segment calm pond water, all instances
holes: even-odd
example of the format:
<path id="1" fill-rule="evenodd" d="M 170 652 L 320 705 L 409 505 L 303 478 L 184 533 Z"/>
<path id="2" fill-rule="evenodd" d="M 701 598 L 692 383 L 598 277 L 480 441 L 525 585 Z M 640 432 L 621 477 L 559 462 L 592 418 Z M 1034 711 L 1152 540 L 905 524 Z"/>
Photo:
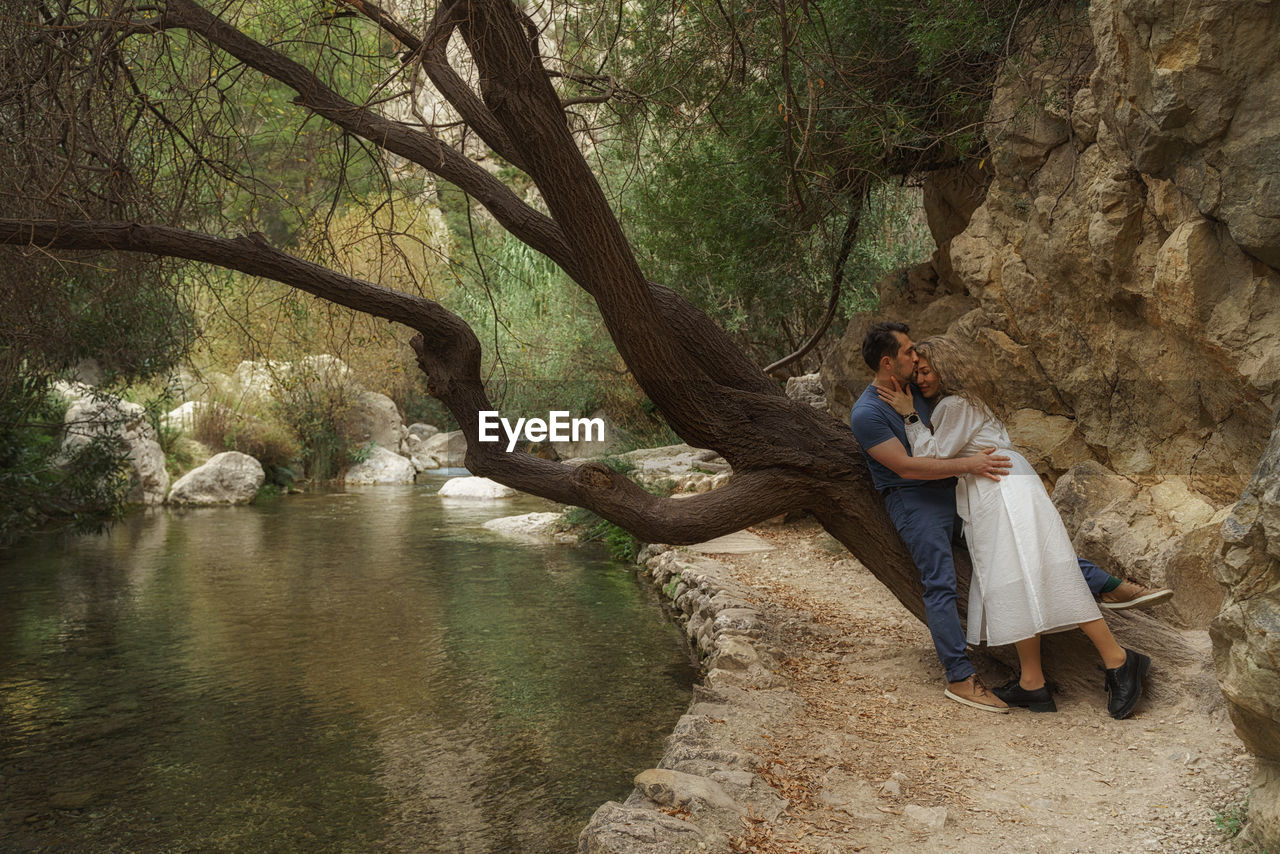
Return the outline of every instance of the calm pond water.
<path id="1" fill-rule="evenodd" d="M 0 551 L 0 851 L 264 851 L 564 852 L 574 850 L 577 833 L 600 802 L 625 796 L 635 773 L 657 762 L 664 738 L 688 705 L 694 673 L 677 631 L 630 573 L 598 551 L 512 544 L 479 527 L 488 518 L 545 508 L 528 500 L 476 506 L 436 497 L 434 484 L 291 496 L 260 506 L 139 514 L 104 534 Z"/>

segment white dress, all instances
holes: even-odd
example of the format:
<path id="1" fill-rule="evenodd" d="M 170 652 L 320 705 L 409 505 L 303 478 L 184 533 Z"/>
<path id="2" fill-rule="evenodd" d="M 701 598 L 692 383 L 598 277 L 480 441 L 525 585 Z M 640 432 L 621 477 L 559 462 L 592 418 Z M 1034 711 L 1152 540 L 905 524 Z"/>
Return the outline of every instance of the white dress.
<path id="1" fill-rule="evenodd" d="M 956 500 L 973 566 L 967 624 L 967 642 L 1001 645 L 1101 618 L 1101 614 L 1079 568 L 1070 538 L 1038 475 L 1028 461 L 1014 450 L 1006 429 L 985 407 L 980 408 L 953 394 L 942 399 L 932 411 L 933 433 L 921 423 L 906 426 L 914 457 L 949 458 L 974 455 L 991 446 L 1012 459 L 1012 473 L 997 481 L 970 474 L 957 479 Z"/>

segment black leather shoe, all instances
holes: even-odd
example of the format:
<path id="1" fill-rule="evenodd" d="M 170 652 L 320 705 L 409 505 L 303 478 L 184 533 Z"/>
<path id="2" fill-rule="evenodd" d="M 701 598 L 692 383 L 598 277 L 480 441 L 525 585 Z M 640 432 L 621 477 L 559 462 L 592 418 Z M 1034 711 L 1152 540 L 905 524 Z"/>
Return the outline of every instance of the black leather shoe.
<path id="1" fill-rule="evenodd" d="M 1117 720 L 1129 717 L 1133 712 L 1142 694 L 1142 680 L 1148 673 L 1151 661 L 1147 655 L 1126 649 L 1126 661 L 1118 668 L 1104 669 L 1106 690 L 1108 694 L 1108 710 L 1111 716 Z"/>
<path id="2" fill-rule="evenodd" d="M 1038 713 L 1049 712 L 1056 712 L 1057 708 L 1048 684 L 1038 689 L 1030 690 L 1023 688 L 1020 684 L 1019 680 L 1015 678 L 1006 684 L 993 689 L 994 694 L 1011 707 L 1022 707 Z"/>

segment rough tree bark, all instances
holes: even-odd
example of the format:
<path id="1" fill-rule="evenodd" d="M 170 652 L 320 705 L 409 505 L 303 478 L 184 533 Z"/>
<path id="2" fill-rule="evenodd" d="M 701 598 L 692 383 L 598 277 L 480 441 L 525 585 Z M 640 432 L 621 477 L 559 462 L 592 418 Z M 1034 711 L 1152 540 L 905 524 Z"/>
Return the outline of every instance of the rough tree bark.
<path id="1" fill-rule="evenodd" d="M 493 408 L 482 384 L 479 341 L 466 323 L 437 303 L 351 278 L 275 249 L 260 235 L 225 238 L 162 225 L 74 220 L 0 219 L 0 244 L 40 249 L 138 252 L 187 259 L 267 277 L 342 305 L 404 324 L 418 332 L 412 343 L 432 393 L 450 409 L 468 439 L 467 469 L 529 493 L 588 508 L 646 541 L 683 544 L 723 535 L 789 510 L 809 510 L 919 618 L 924 619 L 917 575 L 871 484 L 862 456 L 846 424 L 791 400 L 711 320 L 672 290 L 647 280 L 570 130 L 563 105 L 542 62 L 535 28 L 509 0 L 443 0 L 422 40 L 384 11 L 362 0 L 345 1 L 399 41 L 469 126 L 497 153 L 529 174 L 550 214 L 531 208 L 501 182 L 428 131 L 394 120 L 343 97 L 310 69 L 252 38 L 191 0 L 167 0 L 158 12 L 87 21 L 82 25 L 136 39 L 179 28 L 295 90 L 297 106 L 456 185 L 480 203 L 513 235 L 554 260 L 596 301 L 603 322 L 630 370 L 678 435 L 694 446 L 715 449 L 733 465 L 734 475 L 721 490 L 679 500 L 655 497 L 604 465 L 572 467 L 477 441 L 478 411 Z M 448 65 L 443 47 L 456 30 L 480 72 L 478 94 Z M 957 558 L 963 600 L 969 564 L 962 551 Z"/>

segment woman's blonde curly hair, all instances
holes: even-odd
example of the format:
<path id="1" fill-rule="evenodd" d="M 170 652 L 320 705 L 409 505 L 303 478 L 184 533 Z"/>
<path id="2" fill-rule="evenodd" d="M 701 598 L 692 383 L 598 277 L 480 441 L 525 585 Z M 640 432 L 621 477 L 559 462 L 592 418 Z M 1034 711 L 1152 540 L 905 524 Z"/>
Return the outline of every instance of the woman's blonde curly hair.
<path id="1" fill-rule="evenodd" d="M 995 385 L 987 374 L 979 370 L 972 353 L 953 339 L 944 335 L 930 337 L 915 343 L 915 351 L 920 358 L 927 361 L 939 380 L 941 395 L 954 394 L 1003 421 L 1008 414 L 1002 405 Z"/>

